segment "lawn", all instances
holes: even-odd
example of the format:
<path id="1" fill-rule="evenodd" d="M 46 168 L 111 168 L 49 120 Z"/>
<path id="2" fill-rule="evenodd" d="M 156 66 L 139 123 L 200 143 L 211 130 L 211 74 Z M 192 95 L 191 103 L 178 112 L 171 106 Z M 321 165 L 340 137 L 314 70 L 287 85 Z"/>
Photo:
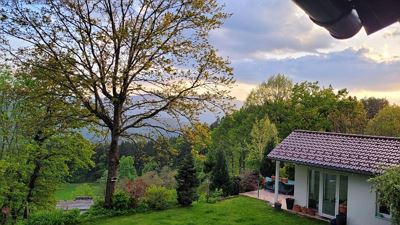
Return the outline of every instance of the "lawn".
<path id="1" fill-rule="evenodd" d="M 162 211 L 145 213 L 139 213 L 134 215 L 114 217 L 93 221 L 84 225 L 133 225 L 137 224 L 144 225 L 149 224 L 172 225 L 176 224 L 193 225 L 202 225 L 223 224 L 274 225 L 317 225 L 322 224 L 326 225 L 327 223 L 322 222 L 300 217 L 287 212 L 276 212 L 264 202 L 259 200 L 241 196 L 241 197 L 232 198 L 214 204 L 198 203 L 189 208 L 176 208 Z"/>
<path id="2" fill-rule="evenodd" d="M 103 196 L 103 185 L 98 183 L 66 183 L 62 185 L 62 187 L 55 193 L 55 197 L 57 201 L 60 200 L 70 200 L 74 199 L 74 195 L 82 185 L 86 184 L 90 186 L 92 193 L 93 191 L 94 198 L 101 197 Z"/>

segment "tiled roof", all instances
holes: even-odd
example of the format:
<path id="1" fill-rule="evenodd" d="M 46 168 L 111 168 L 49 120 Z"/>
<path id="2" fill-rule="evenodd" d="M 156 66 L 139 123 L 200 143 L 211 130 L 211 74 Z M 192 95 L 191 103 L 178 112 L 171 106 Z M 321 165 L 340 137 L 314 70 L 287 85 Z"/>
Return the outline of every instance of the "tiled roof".
<path id="1" fill-rule="evenodd" d="M 400 138 L 362 135 L 333 133 L 296 130 L 286 138 L 274 149 L 270 153 L 268 157 L 276 160 L 285 161 L 312 166 L 364 174 L 377 174 L 384 168 L 389 166 L 400 165 Z"/>

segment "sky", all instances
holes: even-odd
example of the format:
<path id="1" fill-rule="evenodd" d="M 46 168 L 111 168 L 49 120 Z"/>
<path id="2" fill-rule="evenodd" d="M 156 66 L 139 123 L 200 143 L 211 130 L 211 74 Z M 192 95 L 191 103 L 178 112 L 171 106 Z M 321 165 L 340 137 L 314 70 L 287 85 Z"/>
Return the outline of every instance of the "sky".
<path id="1" fill-rule="evenodd" d="M 279 73 L 284 74 L 296 82 L 306 81 L 318 81 L 323 86 L 331 85 L 336 89 L 348 88 L 351 95 L 361 98 L 370 96 L 386 98 L 392 103 L 400 104 L 400 23 L 396 23 L 368 36 L 363 29 L 353 38 L 345 40 L 334 39 L 325 29 L 314 24 L 302 10 L 289 0 L 219 0 L 225 7 L 226 12 L 233 13 L 221 28 L 212 32 L 211 41 L 218 50 L 219 54 L 230 59 L 237 82 L 231 94 L 243 102 L 252 89 L 273 75 Z"/>

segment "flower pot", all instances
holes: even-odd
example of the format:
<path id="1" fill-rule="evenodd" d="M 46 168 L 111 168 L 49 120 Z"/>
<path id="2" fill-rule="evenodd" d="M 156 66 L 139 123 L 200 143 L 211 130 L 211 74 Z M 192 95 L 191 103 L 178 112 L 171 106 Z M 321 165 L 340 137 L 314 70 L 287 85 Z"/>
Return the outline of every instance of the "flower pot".
<path id="1" fill-rule="evenodd" d="M 275 202 L 274 205 L 274 209 L 277 210 L 281 210 L 281 208 L 282 204 L 279 202 Z"/>
<path id="2" fill-rule="evenodd" d="M 307 209 L 308 213 L 307 211 L 308 215 L 313 216 L 315 216 L 316 212 L 315 209 L 309 208 L 308 207 L 308 211 Z"/>
<path id="3" fill-rule="evenodd" d="M 272 181 L 274 181 L 276 177 L 275 176 L 271 176 Z"/>
<path id="4" fill-rule="evenodd" d="M 281 178 L 281 182 L 284 183 L 288 183 L 288 178 Z"/>
<path id="5" fill-rule="evenodd" d="M 340 204 L 339 207 L 339 213 L 342 214 L 346 215 L 347 213 L 347 205 L 343 204 Z"/>
<path id="6" fill-rule="evenodd" d="M 301 212 L 301 207 L 300 206 L 296 204 L 295 206 L 294 204 L 293 211 L 296 212 Z"/>
<path id="7" fill-rule="evenodd" d="M 305 214 L 309 213 L 308 212 L 308 208 L 306 207 L 301 207 L 301 212 Z"/>
<path id="8" fill-rule="evenodd" d="M 338 214 L 337 216 L 336 214 L 336 225 L 346 225 L 347 221 L 345 220 L 347 220 L 346 215 L 342 214 Z"/>
<path id="9" fill-rule="evenodd" d="M 286 205 L 288 210 L 293 210 L 294 203 L 294 199 L 292 198 L 288 198 L 284 199 L 286 200 Z"/>

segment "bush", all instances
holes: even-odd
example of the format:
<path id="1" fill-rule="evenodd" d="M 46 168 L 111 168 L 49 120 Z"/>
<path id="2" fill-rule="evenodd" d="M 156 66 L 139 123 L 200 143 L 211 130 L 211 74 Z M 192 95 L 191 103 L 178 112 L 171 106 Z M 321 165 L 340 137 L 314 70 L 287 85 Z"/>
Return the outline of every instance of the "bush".
<path id="1" fill-rule="evenodd" d="M 163 182 L 156 171 L 151 171 L 146 173 L 141 176 L 141 179 L 145 182 L 147 186 L 163 186 Z"/>
<path id="2" fill-rule="evenodd" d="M 162 181 L 162 186 L 166 187 L 168 189 L 175 189 L 177 184 L 175 177 L 177 173 L 177 171 L 173 170 L 166 166 L 164 166 L 159 173 L 159 177 Z"/>
<path id="3" fill-rule="evenodd" d="M 31 215 L 26 222 L 26 225 L 74 225 L 78 223 L 78 217 L 80 213 L 79 210 L 73 210 L 65 212 L 61 210 L 56 210 L 54 211 L 46 211 L 38 212 L 34 214 Z"/>
<path id="4" fill-rule="evenodd" d="M 239 195 L 240 191 L 240 186 L 241 178 L 238 176 L 234 176 L 231 181 L 230 186 L 230 195 Z"/>
<path id="5" fill-rule="evenodd" d="M 121 211 L 128 210 L 133 207 L 132 206 L 130 198 L 126 193 L 122 192 L 117 192 L 113 197 L 112 204 L 112 208 L 115 210 L 119 210 Z"/>
<path id="6" fill-rule="evenodd" d="M 73 195 L 75 198 L 81 196 L 87 196 L 94 197 L 93 188 L 88 184 L 82 184 L 78 186 L 74 189 Z"/>
<path id="7" fill-rule="evenodd" d="M 144 200 L 147 205 L 150 209 L 160 210 L 169 208 L 176 204 L 176 191 L 174 190 L 170 190 L 164 187 L 159 186 L 155 186 L 153 185 L 147 189 Z"/>
<path id="8" fill-rule="evenodd" d="M 240 183 L 240 188 L 239 188 L 241 193 L 244 192 L 252 191 L 257 190 L 258 184 L 258 177 L 257 172 L 251 171 L 247 171 L 240 175 L 241 180 Z"/>
<path id="9" fill-rule="evenodd" d="M 221 200 L 224 195 L 224 191 L 221 189 L 219 189 L 217 188 L 208 195 L 206 195 L 206 202 L 209 203 L 214 203 L 220 200 Z"/>
<path id="10" fill-rule="evenodd" d="M 210 189 L 212 190 L 219 189 L 223 189 L 225 195 L 229 195 L 229 191 L 230 179 L 227 165 L 224 152 L 222 150 L 218 150 L 216 154 L 215 164 L 211 172 L 211 182 Z"/>
<path id="11" fill-rule="evenodd" d="M 139 204 L 142 199 L 145 195 L 148 185 L 140 178 L 137 179 L 133 181 L 131 180 L 126 181 L 123 186 L 123 188 L 124 192 L 128 194 L 131 200 L 132 206 L 134 208 L 138 207 Z"/>

